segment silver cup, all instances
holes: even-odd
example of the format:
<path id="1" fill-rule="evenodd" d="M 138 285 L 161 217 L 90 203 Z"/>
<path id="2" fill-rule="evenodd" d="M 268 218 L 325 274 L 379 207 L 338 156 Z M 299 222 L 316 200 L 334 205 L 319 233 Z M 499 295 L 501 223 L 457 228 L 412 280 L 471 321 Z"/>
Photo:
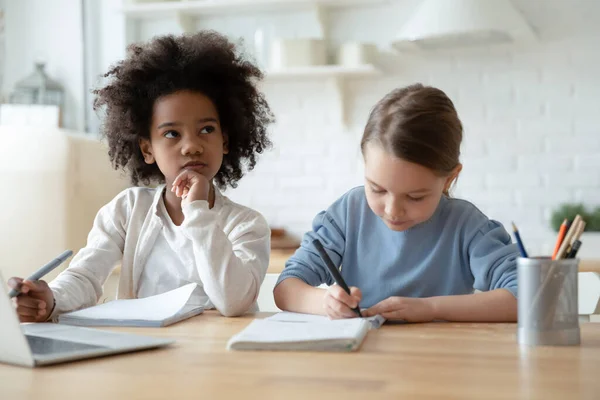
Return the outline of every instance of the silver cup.
<path id="1" fill-rule="evenodd" d="M 580 345 L 580 332 L 578 314 L 578 259 L 570 259 L 553 260 L 541 256 L 540 258 L 521 258 L 517 259 L 518 275 L 518 329 L 517 336 L 519 344 L 535 346 L 540 345 Z"/>

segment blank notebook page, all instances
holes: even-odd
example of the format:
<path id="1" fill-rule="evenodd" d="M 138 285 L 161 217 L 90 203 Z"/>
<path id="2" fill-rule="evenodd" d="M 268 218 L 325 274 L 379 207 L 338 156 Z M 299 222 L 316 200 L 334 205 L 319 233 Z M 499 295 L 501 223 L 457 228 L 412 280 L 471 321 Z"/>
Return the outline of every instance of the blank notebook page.
<path id="1" fill-rule="evenodd" d="M 260 343 L 273 343 L 314 342 L 344 339 L 357 339 L 364 335 L 365 326 L 366 322 L 360 319 L 338 320 L 327 324 L 301 323 L 282 323 L 282 322 L 257 319 L 253 321 L 241 332 L 232 338 L 232 342 L 238 341 Z"/>
<path id="2" fill-rule="evenodd" d="M 295 323 L 303 323 L 316 322 L 327 323 L 334 322 L 325 316 L 290 312 L 283 311 L 285 312 L 280 312 L 271 316 L 265 319 L 272 321 L 286 322 Z M 386 320 L 382 316 L 378 315 L 362 319 L 371 323 L 371 328 L 378 329 Z"/>
<path id="3" fill-rule="evenodd" d="M 103 304 L 73 312 L 66 314 L 70 317 L 90 319 L 133 320 L 161 321 L 176 315 L 186 304 L 197 285 L 196 283 L 191 283 L 177 289 L 161 294 L 139 299 L 130 299 L 116 300 Z"/>

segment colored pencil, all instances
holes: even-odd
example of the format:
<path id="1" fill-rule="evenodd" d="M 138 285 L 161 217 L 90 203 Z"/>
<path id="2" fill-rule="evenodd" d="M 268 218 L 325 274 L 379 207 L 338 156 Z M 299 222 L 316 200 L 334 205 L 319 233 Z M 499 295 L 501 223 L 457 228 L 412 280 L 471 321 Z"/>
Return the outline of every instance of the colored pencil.
<path id="1" fill-rule="evenodd" d="M 567 231 L 568 219 L 564 219 L 564 220 L 560 227 L 557 240 L 552 256 L 552 260 L 555 260 L 561 245 L 563 241 Z"/>
<path id="2" fill-rule="evenodd" d="M 576 234 L 579 228 L 579 225 L 582 221 L 581 216 L 577 215 L 574 220 L 563 241 L 556 256 L 556 260 L 562 259 L 567 254 L 567 250 Z"/>
<path id="3" fill-rule="evenodd" d="M 512 225 L 515 238 L 522 257 L 527 258 L 528 256 L 521 238 L 518 230 L 516 226 L 513 221 Z"/>

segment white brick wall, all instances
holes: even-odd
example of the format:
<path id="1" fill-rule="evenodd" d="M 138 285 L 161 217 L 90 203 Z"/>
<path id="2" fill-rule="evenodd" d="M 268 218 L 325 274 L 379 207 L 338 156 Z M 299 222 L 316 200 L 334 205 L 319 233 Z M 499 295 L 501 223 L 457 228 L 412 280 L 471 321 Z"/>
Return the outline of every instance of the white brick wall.
<path id="1" fill-rule="evenodd" d="M 228 193 L 235 200 L 261 211 L 273 225 L 282 225 L 299 235 L 309 228 L 313 216 L 362 180 L 362 162 L 359 150 L 360 137 L 370 109 L 382 96 L 393 88 L 417 82 L 434 85 L 446 91 L 455 103 L 465 128 L 465 138 L 462 150 L 463 171 L 454 194 L 472 201 L 487 214 L 508 226 L 513 219 L 519 226 L 530 253 L 549 252 L 556 236 L 547 225 L 551 210 L 564 201 L 581 201 L 595 206 L 600 203 L 600 28 L 600 6 L 593 0 L 514 0 L 515 4 L 524 12 L 539 33 L 540 43 L 530 46 L 506 46 L 397 55 L 385 48 L 417 2 L 395 1 L 391 7 L 380 6 L 364 9 L 349 9 L 330 12 L 328 34 L 332 48 L 349 39 L 377 43 L 383 50 L 379 62 L 385 73 L 379 78 L 346 82 L 344 95 L 348 126 L 341 125 L 335 86 L 324 79 L 266 82 L 263 87 L 278 120 L 272 131 L 274 149 L 262 157 L 257 168 L 243 179 L 239 188 Z M 269 32 L 284 36 L 312 36 L 314 27 L 305 32 L 306 14 L 278 22 L 255 16 L 236 19 L 234 23 L 212 18 L 199 21 L 199 28 L 211 27 L 232 35 L 246 35 L 246 44 L 252 44 L 251 34 L 257 22 L 270 22 Z"/>

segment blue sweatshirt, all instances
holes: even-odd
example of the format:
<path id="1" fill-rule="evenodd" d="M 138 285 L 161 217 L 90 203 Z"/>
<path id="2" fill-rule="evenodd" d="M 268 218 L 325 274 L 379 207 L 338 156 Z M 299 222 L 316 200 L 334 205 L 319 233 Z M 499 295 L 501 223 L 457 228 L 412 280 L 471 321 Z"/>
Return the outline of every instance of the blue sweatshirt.
<path id="1" fill-rule="evenodd" d="M 318 213 L 313 222 L 313 230 L 305 234 L 301 246 L 287 262 L 277 284 L 288 278 L 295 277 L 312 286 L 323 284 L 331 285 L 335 283 L 311 242 L 316 238 L 320 240 L 335 265 L 341 266 L 341 274 L 348 285 L 360 288 L 363 296 L 359 307 L 368 308 L 391 296 L 418 297 L 469 294 L 475 289 L 485 291 L 503 288 L 509 290 L 516 298 L 517 290 L 516 260 L 519 254 L 516 244 L 512 244 L 510 236 L 501 224 L 488 218 L 472 204 L 466 201 L 443 196 L 433 216 L 427 221 L 401 232 L 393 231 L 368 207 L 364 187 L 357 187 L 348 192 L 334 203 L 325 211 Z"/>

